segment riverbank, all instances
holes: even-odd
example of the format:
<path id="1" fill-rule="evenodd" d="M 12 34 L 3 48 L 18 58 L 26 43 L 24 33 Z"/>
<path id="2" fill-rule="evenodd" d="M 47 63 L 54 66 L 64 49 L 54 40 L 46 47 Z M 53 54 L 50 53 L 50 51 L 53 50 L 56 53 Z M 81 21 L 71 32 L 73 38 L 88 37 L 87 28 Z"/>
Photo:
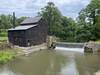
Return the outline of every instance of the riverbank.
<path id="1" fill-rule="evenodd" d="M 84 48 L 84 52 L 89 52 L 96 53 L 100 52 L 100 44 L 95 41 L 90 41 L 86 43 L 85 42 Z"/>
<path id="2" fill-rule="evenodd" d="M 34 52 L 43 50 L 47 49 L 47 47 L 46 43 L 44 43 L 39 45 L 28 47 L 24 47 L 14 46 L 14 49 L 18 49 L 17 54 L 17 56 L 24 55 L 28 56 L 29 54 Z"/>
<path id="3" fill-rule="evenodd" d="M 46 43 L 39 45 L 29 47 L 25 47 L 13 46 L 11 44 L 5 43 L 1 43 L 0 46 L 0 64 L 4 64 L 10 61 L 19 56 L 25 55 L 26 56 L 27 56 L 31 53 L 38 51 L 44 50 L 48 48 L 47 47 Z"/>
<path id="4" fill-rule="evenodd" d="M 96 44 L 100 45 L 100 40 L 99 40 L 95 42 L 97 43 Z"/>
<path id="5" fill-rule="evenodd" d="M 18 54 L 18 51 L 21 51 L 19 49 L 15 49 L 12 45 L 6 42 L 0 42 L 0 64 L 4 64 L 16 58 Z"/>
<path id="6" fill-rule="evenodd" d="M 0 64 L 4 64 L 10 61 L 11 61 L 16 58 L 16 51 L 13 49 L 4 49 L 6 50 L 1 50 L 0 53 Z"/>

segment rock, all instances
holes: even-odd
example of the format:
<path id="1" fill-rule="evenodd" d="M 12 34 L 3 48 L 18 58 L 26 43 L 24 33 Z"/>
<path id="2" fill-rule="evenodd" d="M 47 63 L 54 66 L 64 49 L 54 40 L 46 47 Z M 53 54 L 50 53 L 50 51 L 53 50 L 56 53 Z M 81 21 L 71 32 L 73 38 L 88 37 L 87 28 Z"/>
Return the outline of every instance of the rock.
<path id="1" fill-rule="evenodd" d="M 56 37 L 54 36 L 48 36 L 47 39 L 47 47 L 50 48 L 54 47 L 56 41 Z"/>
<path id="2" fill-rule="evenodd" d="M 84 47 L 84 52 L 85 52 L 88 53 L 86 52 L 92 53 L 93 53 L 93 52 L 92 48 Z"/>
<path id="3" fill-rule="evenodd" d="M 84 50 L 84 52 L 94 52 L 92 53 L 97 52 L 98 52 L 97 46 L 95 42 L 94 41 L 90 41 L 87 43 L 85 43 Z"/>
<path id="4" fill-rule="evenodd" d="M 100 71 L 99 71 L 94 74 L 96 75 L 100 75 Z"/>

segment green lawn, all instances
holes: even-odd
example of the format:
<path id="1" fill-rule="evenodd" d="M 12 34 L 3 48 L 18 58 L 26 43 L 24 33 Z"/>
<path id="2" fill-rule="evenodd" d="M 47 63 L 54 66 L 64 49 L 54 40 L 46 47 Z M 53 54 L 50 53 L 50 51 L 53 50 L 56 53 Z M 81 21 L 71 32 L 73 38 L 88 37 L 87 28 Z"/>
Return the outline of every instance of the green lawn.
<path id="1" fill-rule="evenodd" d="M 12 52 L 11 50 L 7 50 L 5 51 L 0 51 L 0 64 L 4 64 L 10 61 L 15 58 L 15 54 L 12 49 Z"/>
<path id="2" fill-rule="evenodd" d="M 4 42 L 8 40 L 8 37 L 0 37 L 0 42 Z"/>
<path id="3" fill-rule="evenodd" d="M 7 38 L 8 34 L 5 30 L 5 32 L 3 31 L 1 32 L 0 33 L 0 42 L 4 42 L 8 40 L 8 36 Z"/>
<path id="4" fill-rule="evenodd" d="M 0 36 L 5 37 L 9 34 L 7 33 L 9 32 L 3 31 L 1 33 L 0 31 Z"/>
<path id="5" fill-rule="evenodd" d="M 100 40 L 99 40 L 95 42 L 97 43 L 95 44 L 100 44 Z"/>

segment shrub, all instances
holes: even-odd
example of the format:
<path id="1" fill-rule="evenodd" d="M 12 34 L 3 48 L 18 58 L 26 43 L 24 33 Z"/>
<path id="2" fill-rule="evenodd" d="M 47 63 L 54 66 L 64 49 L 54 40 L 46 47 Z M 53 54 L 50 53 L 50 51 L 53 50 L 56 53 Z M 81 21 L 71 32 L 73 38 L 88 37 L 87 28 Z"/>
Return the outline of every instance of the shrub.
<path id="1" fill-rule="evenodd" d="M 14 57 L 15 59 L 15 54 L 12 52 L 7 52 L 4 51 L 0 52 L 0 64 L 4 64 L 13 59 Z"/>
<path id="2" fill-rule="evenodd" d="M 9 43 L 5 42 L 1 42 L 0 45 L 0 50 L 11 49 L 13 45 Z"/>
<path id="3" fill-rule="evenodd" d="M 0 36 L 3 37 L 7 37 L 8 33 L 6 31 L 4 32 L 0 32 Z"/>

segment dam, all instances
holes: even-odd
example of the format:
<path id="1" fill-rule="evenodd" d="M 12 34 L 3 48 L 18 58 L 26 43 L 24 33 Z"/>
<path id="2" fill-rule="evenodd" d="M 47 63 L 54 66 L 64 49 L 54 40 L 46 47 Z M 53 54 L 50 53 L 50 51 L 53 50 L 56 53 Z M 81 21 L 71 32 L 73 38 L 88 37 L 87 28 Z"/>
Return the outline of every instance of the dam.
<path id="1" fill-rule="evenodd" d="M 73 43 L 61 42 L 56 42 L 56 45 L 55 50 L 61 50 L 68 51 L 81 52 L 83 53 L 84 51 L 84 43 Z"/>

